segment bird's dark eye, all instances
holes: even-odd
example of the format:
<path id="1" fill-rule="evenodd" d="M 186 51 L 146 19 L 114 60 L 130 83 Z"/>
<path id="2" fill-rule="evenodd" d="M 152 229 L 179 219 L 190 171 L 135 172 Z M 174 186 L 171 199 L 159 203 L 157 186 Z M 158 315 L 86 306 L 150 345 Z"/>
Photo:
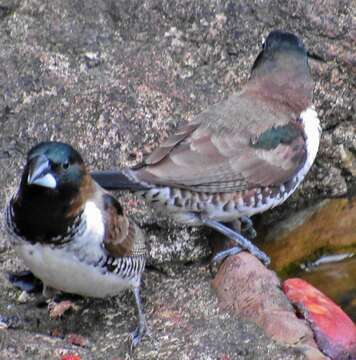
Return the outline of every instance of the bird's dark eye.
<path id="1" fill-rule="evenodd" d="M 262 42 L 262 49 L 264 50 L 266 46 L 266 43 L 264 39 Z"/>
<path id="2" fill-rule="evenodd" d="M 69 162 L 64 162 L 62 165 L 63 169 L 68 169 L 69 165 Z"/>

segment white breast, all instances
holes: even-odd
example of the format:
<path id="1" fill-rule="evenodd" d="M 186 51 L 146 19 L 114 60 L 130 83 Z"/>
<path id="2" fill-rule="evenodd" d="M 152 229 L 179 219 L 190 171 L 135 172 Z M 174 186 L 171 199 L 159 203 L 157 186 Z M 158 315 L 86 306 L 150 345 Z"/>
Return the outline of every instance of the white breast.
<path id="1" fill-rule="evenodd" d="M 100 211 L 93 202 L 88 202 L 84 210 L 82 217 L 86 224 L 85 231 L 70 244 L 60 247 L 45 246 L 38 244 L 32 245 L 22 240 L 16 247 L 16 251 L 33 273 L 47 285 L 59 290 L 80 295 L 92 297 L 103 297 L 116 295 L 124 289 L 130 287 L 138 285 L 140 278 L 139 276 L 133 279 L 123 279 L 117 274 L 112 273 L 99 266 L 95 266 L 103 256 L 107 255 L 105 250 L 102 245 L 105 229 L 103 219 Z"/>

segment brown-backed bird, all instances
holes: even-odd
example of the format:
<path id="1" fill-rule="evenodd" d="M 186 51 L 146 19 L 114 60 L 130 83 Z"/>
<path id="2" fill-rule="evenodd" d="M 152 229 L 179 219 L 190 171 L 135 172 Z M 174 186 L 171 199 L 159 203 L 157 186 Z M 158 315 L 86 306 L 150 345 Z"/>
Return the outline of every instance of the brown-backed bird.
<path id="1" fill-rule="evenodd" d="M 253 65 L 250 78 L 241 92 L 235 93 L 223 101 L 209 107 L 197 116 L 187 125 L 180 128 L 156 149 L 139 165 L 130 169 L 93 173 L 95 180 L 106 189 L 128 189 L 139 192 L 147 201 L 164 206 L 175 219 L 186 224 L 197 225 L 207 225 L 221 232 L 237 242 L 239 246 L 250 251 L 265 263 L 269 263 L 269 258 L 249 241 L 224 224 L 240 219 L 245 219 L 281 204 L 293 193 L 302 181 L 313 163 L 318 150 L 321 130 L 317 115 L 312 104 L 312 96 L 314 84 L 309 69 L 307 52 L 301 40 L 293 34 L 280 31 L 272 31 L 267 37 L 260 52 Z M 221 253 L 219 258 L 240 251 L 238 247 Z"/>

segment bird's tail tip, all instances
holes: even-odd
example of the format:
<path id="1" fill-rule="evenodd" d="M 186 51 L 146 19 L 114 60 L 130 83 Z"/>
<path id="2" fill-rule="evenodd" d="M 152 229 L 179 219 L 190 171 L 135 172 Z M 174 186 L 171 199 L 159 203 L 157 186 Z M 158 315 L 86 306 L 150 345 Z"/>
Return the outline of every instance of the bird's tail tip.
<path id="1" fill-rule="evenodd" d="M 130 190 L 134 191 L 147 190 L 148 187 L 134 180 L 128 176 L 122 171 L 114 170 L 116 171 L 97 171 L 91 172 L 92 178 L 102 187 L 107 190 Z"/>

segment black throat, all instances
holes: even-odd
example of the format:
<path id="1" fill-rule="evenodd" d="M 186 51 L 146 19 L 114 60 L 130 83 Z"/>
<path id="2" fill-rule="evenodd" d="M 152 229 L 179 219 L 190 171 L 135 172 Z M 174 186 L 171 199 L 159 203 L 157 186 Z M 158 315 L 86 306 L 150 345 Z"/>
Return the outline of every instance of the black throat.
<path id="1" fill-rule="evenodd" d="M 59 192 L 41 187 L 21 184 L 19 191 L 15 198 L 11 201 L 12 211 L 12 220 L 16 234 L 21 237 L 32 243 L 55 244 L 61 244 L 69 242 L 72 233 L 75 233 L 80 225 L 81 211 L 74 215 L 68 216 L 72 199 L 77 195 L 73 191 L 65 192 Z"/>

